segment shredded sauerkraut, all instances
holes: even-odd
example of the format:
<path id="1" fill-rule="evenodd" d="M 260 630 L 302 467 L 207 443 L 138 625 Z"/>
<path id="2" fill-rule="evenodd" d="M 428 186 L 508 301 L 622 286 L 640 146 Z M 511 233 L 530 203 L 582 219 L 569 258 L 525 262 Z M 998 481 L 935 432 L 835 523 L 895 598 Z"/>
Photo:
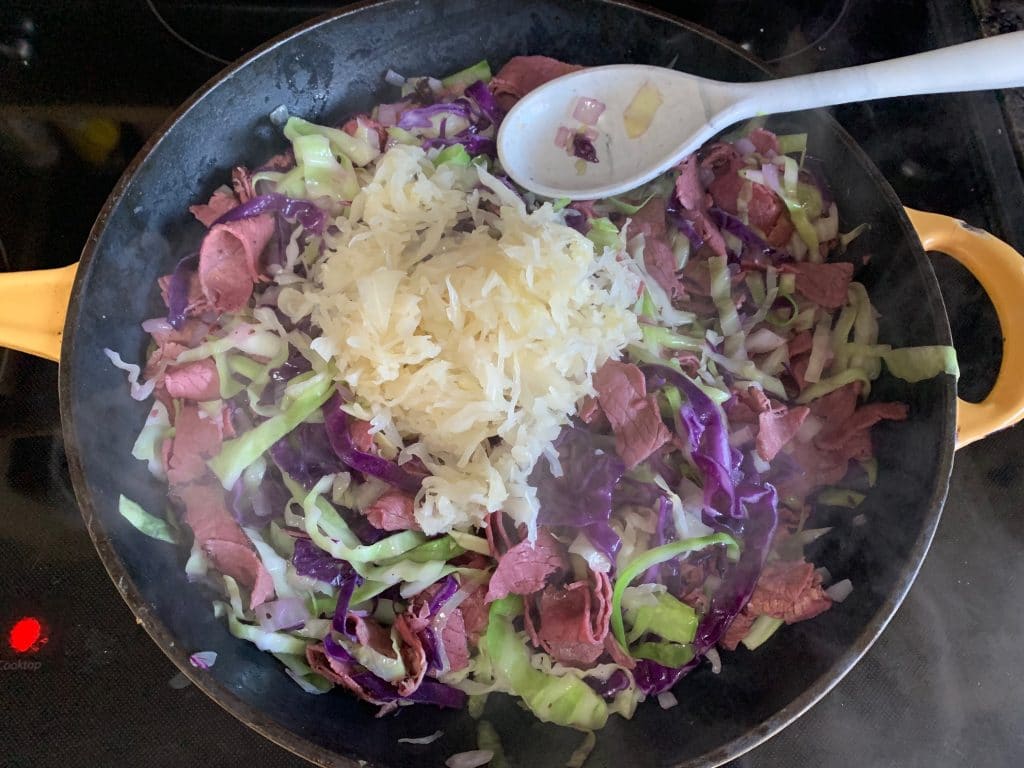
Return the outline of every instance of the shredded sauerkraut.
<path id="1" fill-rule="evenodd" d="M 415 518 L 428 535 L 480 525 L 488 512 L 502 509 L 534 534 L 538 504 L 527 478 L 584 396 L 592 394 L 591 374 L 641 335 L 632 307 L 638 295 L 639 277 L 609 249 L 598 255 L 592 242 L 567 225 L 548 203 L 530 214 L 516 195 L 482 166 L 434 165 L 420 147 L 396 145 L 379 160 L 373 177 L 354 200 L 349 211 L 335 220 L 336 234 L 326 236 L 328 253 L 306 283 L 285 287 L 279 305 L 296 320 L 309 314 L 322 332 L 311 347 L 334 367 L 335 377 L 354 391 L 363 414 L 387 440 L 403 462 L 417 456 L 430 471 L 416 500 Z"/>

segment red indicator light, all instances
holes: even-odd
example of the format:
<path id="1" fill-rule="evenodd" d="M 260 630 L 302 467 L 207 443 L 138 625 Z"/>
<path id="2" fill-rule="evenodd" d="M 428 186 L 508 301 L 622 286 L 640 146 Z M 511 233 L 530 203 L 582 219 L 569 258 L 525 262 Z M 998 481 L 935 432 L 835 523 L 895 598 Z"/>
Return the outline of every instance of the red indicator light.
<path id="1" fill-rule="evenodd" d="M 16 653 L 25 653 L 37 650 L 38 646 L 46 642 L 41 622 L 33 617 L 25 617 L 16 622 L 9 632 L 9 645 Z"/>

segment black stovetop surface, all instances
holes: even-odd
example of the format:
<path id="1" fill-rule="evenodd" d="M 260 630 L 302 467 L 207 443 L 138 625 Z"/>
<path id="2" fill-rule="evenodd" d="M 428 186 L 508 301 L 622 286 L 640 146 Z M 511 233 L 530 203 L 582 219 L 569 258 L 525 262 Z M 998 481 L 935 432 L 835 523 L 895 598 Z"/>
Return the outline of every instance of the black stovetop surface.
<path id="1" fill-rule="evenodd" d="M 0 713 L 0 766 L 270 766 L 306 765 L 237 722 L 185 681 L 137 624 L 105 574 L 76 508 L 60 437 L 55 365 L 0 350 Z M 944 517 L 919 578 L 895 619 L 857 667 L 797 723 L 732 765 L 748 767 L 1017 766 L 1024 764 L 1024 667 L 1017 659 L 1024 623 L 1019 597 L 1024 578 L 1024 427 L 1017 427 L 958 452 Z M 76 2 L 8 0 L 0 16 L 0 270 L 63 265 L 76 259 L 93 220 L 125 164 L 163 117 L 229 60 L 285 29 L 332 8 L 328 4 L 225 0 Z M 837 108 L 833 113 L 873 159 L 907 205 L 961 217 L 1024 249 L 1024 182 L 1014 141 L 1019 140 L 1024 101 L 1019 91 L 922 97 Z M 1011 0 L 846 0 L 793 0 L 784 4 L 750 0 L 690 0 L 652 4 L 706 26 L 766 59 L 780 75 L 869 62 L 1024 27 L 1024 4 Z M 944 256 L 934 257 L 961 360 L 961 394 L 974 401 L 985 395 L 999 365 L 1000 335 L 991 307 L 975 280 Z M 48 641 L 32 654 L 16 654 L 7 641 L 14 623 L 24 617 L 40 618 Z"/>

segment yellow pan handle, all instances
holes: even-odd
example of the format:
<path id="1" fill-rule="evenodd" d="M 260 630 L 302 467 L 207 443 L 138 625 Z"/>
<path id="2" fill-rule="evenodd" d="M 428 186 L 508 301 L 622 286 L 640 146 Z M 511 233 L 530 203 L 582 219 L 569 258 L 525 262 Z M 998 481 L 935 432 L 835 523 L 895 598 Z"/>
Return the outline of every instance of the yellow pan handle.
<path id="1" fill-rule="evenodd" d="M 61 344 L 68 305 L 78 265 L 74 263 L 63 268 L 9 273 L 0 273 L 0 347 L 6 347 L 56 361 L 60 359 Z"/>
<path id="2" fill-rule="evenodd" d="M 971 272 L 985 290 L 995 309 L 1003 338 L 1001 367 L 992 390 L 982 402 L 975 404 L 958 399 L 956 448 L 961 448 L 994 432 L 1013 425 L 1024 418 L 1024 301 L 1024 258 L 1006 243 L 984 231 L 973 228 L 961 221 L 947 216 L 907 209 L 907 213 L 925 249 L 942 252 L 954 258 Z"/>

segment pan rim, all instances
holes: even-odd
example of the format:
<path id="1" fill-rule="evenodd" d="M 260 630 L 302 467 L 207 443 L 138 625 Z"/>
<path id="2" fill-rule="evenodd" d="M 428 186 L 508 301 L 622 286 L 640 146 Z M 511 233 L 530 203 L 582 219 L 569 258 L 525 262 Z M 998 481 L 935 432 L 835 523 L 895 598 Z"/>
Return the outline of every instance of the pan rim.
<path id="1" fill-rule="evenodd" d="M 358 766 L 359 762 L 324 747 L 286 728 L 218 683 L 213 677 L 191 666 L 186 651 L 146 602 L 105 531 L 86 480 L 72 408 L 74 384 L 71 356 L 83 299 L 81 288 L 91 273 L 93 260 L 111 214 L 120 204 L 139 167 L 188 113 L 224 80 L 270 52 L 313 29 L 371 9 L 404 4 L 404 0 L 364 0 L 338 11 L 321 15 L 276 36 L 219 71 L 182 103 L 147 141 L 123 172 L 99 213 L 86 241 L 68 308 L 59 373 L 59 392 L 63 439 L 76 498 L 88 532 L 110 578 L 140 624 L 155 643 L 194 685 L 229 714 L 268 740 L 317 766 Z M 910 590 L 925 559 L 941 517 L 953 464 L 955 421 L 955 385 L 947 380 L 943 386 L 945 439 L 939 454 L 935 486 L 928 501 L 924 526 L 911 547 L 893 589 L 848 649 L 792 702 L 741 735 L 715 749 L 685 761 L 671 764 L 677 768 L 714 768 L 747 753 L 788 727 L 831 691 L 861 659 L 886 628 Z M 894 191 L 867 155 L 832 116 L 824 116 L 829 128 L 883 195 L 886 204 L 899 210 L 901 233 L 909 242 L 916 267 L 923 270 L 932 305 L 943 310 L 935 316 L 937 337 L 951 344 L 948 320 L 936 278 L 918 238 Z M 592 0 L 663 20 L 723 47 L 756 67 L 763 75 L 772 75 L 764 64 L 736 44 L 707 29 L 641 3 L 624 0 Z"/>

